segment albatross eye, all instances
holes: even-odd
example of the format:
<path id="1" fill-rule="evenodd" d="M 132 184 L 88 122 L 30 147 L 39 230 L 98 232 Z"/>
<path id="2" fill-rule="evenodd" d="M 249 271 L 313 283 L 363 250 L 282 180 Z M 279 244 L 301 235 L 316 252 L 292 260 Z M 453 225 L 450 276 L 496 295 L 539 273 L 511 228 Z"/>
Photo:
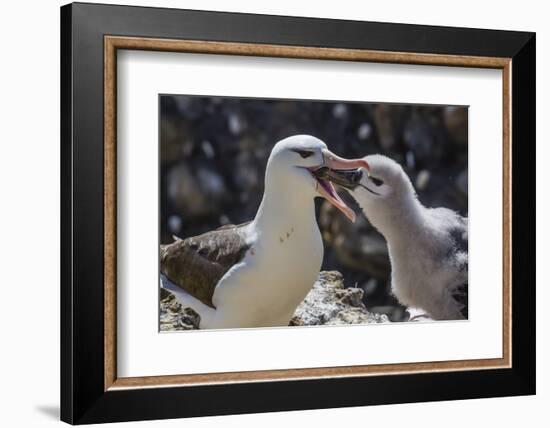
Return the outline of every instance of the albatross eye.
<path id="1" fill-rule="evenodd" d="M 302 157 L 300 158 L 307 158 L 313 155 L 314 153 L 313 151 L 305 150 L 294 149 L 293 151 L 297 153 Z"/>
<path id="2" fill-rule="evenodd" d="M 384 184 L 384 181 L 375 177 L 369 176 L 370 180 L 378 187 Z"/>

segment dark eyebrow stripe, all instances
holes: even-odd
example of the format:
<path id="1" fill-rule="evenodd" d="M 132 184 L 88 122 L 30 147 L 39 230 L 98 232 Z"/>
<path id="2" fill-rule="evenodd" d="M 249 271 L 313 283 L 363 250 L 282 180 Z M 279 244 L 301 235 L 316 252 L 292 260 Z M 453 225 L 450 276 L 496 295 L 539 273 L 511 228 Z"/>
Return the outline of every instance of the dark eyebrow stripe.
<path id="1" fill-rule="evenodd" d="M 363 184 L 359 184 L 359 186 L 364 188 L 370 192 L 378 196 L 380 196 L 380 194 L 370 189 L 364 185 Z"/>
<path id="2" fill-rule="evenodd" d="M 308 158 L 313 155 L 314 155 L 315 151 L 316 150 L 302 149 L 290 149 L 293 151 L 298 154 L 303 158 Z"/>

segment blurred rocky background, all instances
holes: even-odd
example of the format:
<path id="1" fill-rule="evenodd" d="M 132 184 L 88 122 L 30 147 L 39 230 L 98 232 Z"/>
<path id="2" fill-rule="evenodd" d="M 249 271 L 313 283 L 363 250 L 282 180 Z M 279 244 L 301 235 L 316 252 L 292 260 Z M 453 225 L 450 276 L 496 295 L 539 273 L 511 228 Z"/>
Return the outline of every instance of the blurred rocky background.
<path id="1" fill-rule="evenodd" d="M 183 237 L 196 235 L 229 223 L 239 224 L 253 218 L 262 197 L 265 166 L 273 145 L 281 139 L 294 134 L 311 134 L 325 141 L 331 151 L 345 157 L 359 157 L 375 153 L 387 155 L 402 164 L 416 188 L 420 199 L 426 206 L 446 206 L 466 216 L 468 212 L 468 112 L 466 107 L 448 106 L 275 100 L 169 95 L 161 95 L 160 100 L 160 243 L 172 243 L 172 235 Z M 363 289 L 362 301 L 371 313 L 384 314 L 392 321 L 405 321 L 409 316 L 391 294 L 389 283 L 390 266 L 385 242 L 363 215 L 358 215 L 356 223 L 351 223 L 331 205 L 317 198 L 317 217 L 325 243 L 324 271 L 337 270 L 343 274 L 344 286 Z M 347 195 L 342 195 L 350 205 L 355 205 Z"/>

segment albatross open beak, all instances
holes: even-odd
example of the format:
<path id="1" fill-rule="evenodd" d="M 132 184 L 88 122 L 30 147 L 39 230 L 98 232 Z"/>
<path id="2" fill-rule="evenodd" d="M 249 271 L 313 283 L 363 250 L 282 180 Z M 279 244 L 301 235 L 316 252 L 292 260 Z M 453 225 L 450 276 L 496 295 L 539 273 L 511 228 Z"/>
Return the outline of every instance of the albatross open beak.
<path id="1" fill-rule="evenodd" d="M 356 217 L 354 211 L 345 204 L 336 191 L 333 184 L 328 178 L 327 170 L 344 171 L 361 168 L 362 167 L 369 170 L 369 165 L 365 159 L 344 159 L 334 154 L 328 150 L 323 149 L 324 164 L 310 170 L 312 174 L 315 178 L 317 183 L 316 191 L 342 212 L 354 223 Z"/>

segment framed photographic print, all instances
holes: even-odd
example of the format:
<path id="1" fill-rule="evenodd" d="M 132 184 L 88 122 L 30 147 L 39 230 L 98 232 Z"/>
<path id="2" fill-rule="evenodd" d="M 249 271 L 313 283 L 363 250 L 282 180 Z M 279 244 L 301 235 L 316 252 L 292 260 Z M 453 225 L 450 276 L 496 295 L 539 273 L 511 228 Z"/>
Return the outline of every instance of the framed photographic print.
<path id="1" fill-rule="evenodd" d="M 74 424 L 535 394 L 535 35 L 531 33 L 75 3 L 61 8 L 61 185 L 62 189 L 61 420 Z"/>

